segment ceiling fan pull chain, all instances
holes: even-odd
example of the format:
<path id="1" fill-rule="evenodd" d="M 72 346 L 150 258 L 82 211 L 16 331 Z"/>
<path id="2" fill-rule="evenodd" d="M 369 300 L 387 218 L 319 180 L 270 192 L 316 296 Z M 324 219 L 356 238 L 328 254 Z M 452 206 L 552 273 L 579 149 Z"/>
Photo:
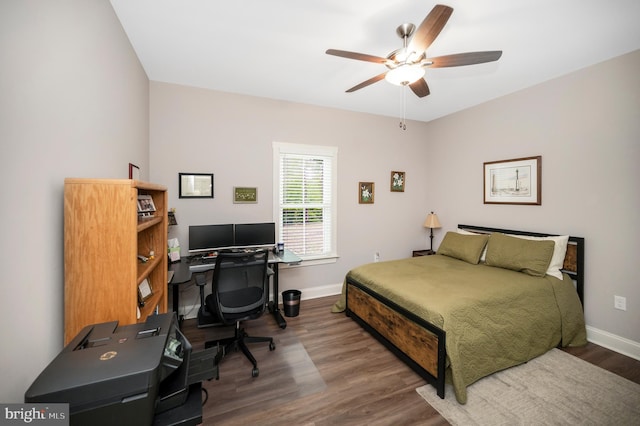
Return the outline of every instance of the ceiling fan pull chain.
<path id="1" fill-rule="evenodd" d="M 402 118 L 399 124 L 399 126 L 402 130 L 406 130 L 406 114 L 405 110 L 406 106 L 406 98 L 405 100 L 406 92 L 406 85 L 403 85 L 401 91 L 402 89 Z"/>

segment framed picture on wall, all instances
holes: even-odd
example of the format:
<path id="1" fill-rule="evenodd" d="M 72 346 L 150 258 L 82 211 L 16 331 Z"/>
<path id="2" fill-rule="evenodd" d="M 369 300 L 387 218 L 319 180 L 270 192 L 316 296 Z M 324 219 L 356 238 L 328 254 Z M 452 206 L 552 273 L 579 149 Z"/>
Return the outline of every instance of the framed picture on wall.
<path id="1" fill-rule="evenodd" d="M 390 184 L 390 188 L 391 192 L 404 192 L 405 188 L 405 172 L 399 171 L 392 171 L 391 174 Z"/>
<path id="2" fill-rule="evenodd" d="M 206 173 L 179 173 L 179 198 L 214 198 L 214 175 Z"/>
<path id="3" fill-rule="evenodd" d="M 257 194 L 257 187 L 234 187 L 233 190 L 234 195 L 233 202 L 237 204 L 258 203 Z"/>
<path id="4" fill-rule="evenodd" d="M 373 204 L 374 202 L 375 182 L 359 182 L 358 187 L 358 194 L 359 192 L 358 199 L 360 204 Z"/>
<path id="5" fill-rule="evenodd" d="M 484 163 L 484 204 L 510 204 L 541 205 L 541 156 L 536 156 L 507 160 L 493 161 Z"/>

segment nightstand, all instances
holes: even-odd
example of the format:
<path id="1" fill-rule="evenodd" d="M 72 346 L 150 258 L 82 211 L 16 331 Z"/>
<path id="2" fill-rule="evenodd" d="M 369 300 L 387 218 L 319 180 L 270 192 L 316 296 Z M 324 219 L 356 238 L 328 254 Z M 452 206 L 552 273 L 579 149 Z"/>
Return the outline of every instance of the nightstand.
<path id="1" fill-rule="evenodd" d="M 429 249 L 426 249 L 422 250 L 414 250 L 412 256 L 415 257 L 432 255 L 436 254 L 436 252 Z"/>

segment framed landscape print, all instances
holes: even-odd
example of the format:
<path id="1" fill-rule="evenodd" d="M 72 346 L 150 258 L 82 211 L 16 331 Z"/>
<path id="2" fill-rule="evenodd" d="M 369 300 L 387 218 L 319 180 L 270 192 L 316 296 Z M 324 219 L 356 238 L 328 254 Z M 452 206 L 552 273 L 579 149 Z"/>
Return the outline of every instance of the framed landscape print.
<path id="1" fill-rule="evenodd" d="M 536 156 L 516 159 L 487 162 L 484 163 L 484 204 L 510 204 L 541 205 L 541 156 Z"/>

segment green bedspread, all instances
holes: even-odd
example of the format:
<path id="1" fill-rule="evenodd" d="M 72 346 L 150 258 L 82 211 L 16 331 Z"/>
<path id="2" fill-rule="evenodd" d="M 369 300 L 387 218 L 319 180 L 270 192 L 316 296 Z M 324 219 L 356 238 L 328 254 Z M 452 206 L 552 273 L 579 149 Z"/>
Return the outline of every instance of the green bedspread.
<path id="1" fill-rule="evenodd" d="M 564 281 L 553 277 L 533 277 L 522 273 L 484 265 L 473 265 L 447 256 L 435 255 L 368 264 L 353 269 L 347 274 L 348 278 L 366 286 L 424 319 L 446 331 L 447 377 L 453 384 L 457 401 L 466 403 L 466 387 L 483 377 L 500 370 L 523 363 L 546 352 L 557 345 L 570 346 L 586 344 L 586 333 L 582 306 L 571 281 L 566 275 Z M 340 310 L 343 300 L 335 304 L 334 311 Z"/>

